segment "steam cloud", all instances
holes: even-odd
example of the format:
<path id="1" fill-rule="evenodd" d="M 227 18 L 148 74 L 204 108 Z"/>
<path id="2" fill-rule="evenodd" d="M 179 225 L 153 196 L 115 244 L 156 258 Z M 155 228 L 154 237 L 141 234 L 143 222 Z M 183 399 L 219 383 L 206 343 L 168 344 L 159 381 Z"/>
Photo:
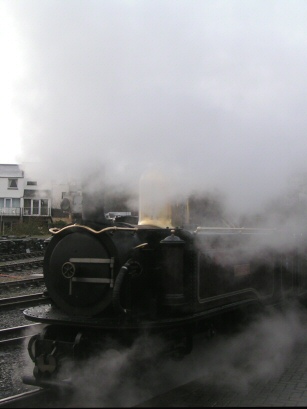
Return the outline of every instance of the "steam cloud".
<path id="1" fill-rule="evenodd" d="M 286 367 L 294 356 L 295 350 L 306 342 L 306 311 L 297 305 L 293 304 L 283 311 L 272 311 L 260 316 L 237 334 L 219 336 L 209 341 L 203 336 L 199 338 L 192 353 L 181 361 L 165 360 L 157 359 L 164 344 L 158 338 L 140 337 L 131 348 L 118 352 L 114 344 L 90 360 L 79 369 L 72 372 L 76 386 L 69 403 L 69 407 L 131 407 L 185 383 L 195 380 L 203 383 L 205 387 L 214 386 L 241 393 L 246 394 L 255 382 L 266 382 L 281 376 Z"/>
<path id="2" fill-rule="evenodd" d="M 301 0 L 231 0 L 210 1 L 194 0 L 158 0 L 141 2 L 124 0 L 46 0 L 2 0 L 15 22 L 15 27 L 22 42 L 26 75 L 16 89 L 15 103 L 22 120 L 22 162 L 37 162 L 40 176 L 60 180 L 85 180 L 95 191 L 114 183 L 137 192 L 140 175 L 151 166 L 163 167 L 173 181 L 175 192 L 182 194 L 198 191 L 222 192 L 228 211 L 246 213 L 265 211 L 273 226 L 283 223 L 291 227 L 297 224 L 297 208 L 293 205 L 290 218 L 282 204 L 297 174 L 307 174 L 306 113 L 307 58 L 306 39 L 307 2 Z M 301 326 L 301 316 L 290 312 L 254 324 L 253 330 L 202 352 L 206 365 L 198 366 L 198 354 L 185 359 L 189 374 L 198 374 L 206 379 L 218 378 L 231 385 L 234 373 L 238 384 L 244 388 L 255 379 L 271 375 L 281 368 L 296 342 L 301 341 L 305 331 Z M 107 372 L 118 377 L 133 351 L 116 359 L 101 356 L 101 362 L 111 362 Z M 177 382 L 177 368 L 174 362 L 153 378 L 161 381 L 157 388 L 163 383 L 164 375 Z M 118 400 L 116 404 L 132 403 L 136 401 L 126 377 L 125 402 Z M 97 386 L 97 379 L 87 380 L 85 385 Z M 246 363 L 242 366 L 236 364 L 242 355 Z M 90 377 L 93 365 L 85 372 Z M 120 396 L 117 388 L 112 396 Z M 106 395 L 103 402 L 111 403 Z M 231 363 L 225 356 L 233 356 Z"/>
<path id="3" fill-rule="evenodd" d="M 164 166 L 173 177 L 178 192 L 188 193 L 193 190 L 221 190 L 230 209 L 240 212 L 256 211 L 271 199 L 284 194 L 294 174 L 306 172 L 306 69 L 307 3 L 302 0 L 213 1 L 189 0 L 159 0 L 142 2 L 123 0 L 93 0 L 39 1 L 3 0 L 14 19 L 22 44 L 26 75 L 18 85 L 15 102 L 22 120 L 23 162 L 38 162 L 40 175 L 57 179 L 79 179 L 97 172 L 95 183 L 97 190 L 109 181 L 137 190 L 139 177 L 151 165 Z"/>

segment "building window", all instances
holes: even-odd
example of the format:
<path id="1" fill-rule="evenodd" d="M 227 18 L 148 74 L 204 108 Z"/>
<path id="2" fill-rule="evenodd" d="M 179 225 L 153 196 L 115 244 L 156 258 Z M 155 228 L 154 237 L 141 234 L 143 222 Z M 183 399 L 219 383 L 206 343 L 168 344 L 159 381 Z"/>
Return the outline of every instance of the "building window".
<path id="1" fill-rule="evenodd" d="M 18 179 L 8 179 L 8 188 L 11 189 L 17 189 L 18 187 Z"/>
<path id="2" fill-rule="evenodd" d="M 31 214 L 35 215 L 39 215 L 39 200 L 36 199 L 32 201 L 32 211 L 33 213 Z"/>
<path id="3" fill-rule="evenodd" d="M 31 215 L 32 213 L 31 199 L 24 199 L 24 215 Z"/>
<path id="4" fill-rule="evenodd" d="M 40 200 L 40 205 L 41 215 L 48 215 L 48 200 Z"/>
<path id="5" fill-rule="evenodd" d="M 15 208 L 19 208 L 20 206 L 20 199 L 18 198 L 12 198 L 12 207 Z"/>
<path id="6" fill-rule="evenodd" d="M 20 199 L 18 198 L 0 198 L 0 208 L 19 208 L 20 206 Z"/>
<path id="7" fill-rule="evenodd" d="M 37 186 L 37 182 L 35 181 L 27 181 L 27 185 L 30 186 Z"/>
<path id="8" fill-rule="evenodd" d="M 38 216 L 42 215 L 43 216 L 47 216 L 48 214 L 48 200 L 46 199 L 24 199 L 24 215 L 29 216 Z"/>

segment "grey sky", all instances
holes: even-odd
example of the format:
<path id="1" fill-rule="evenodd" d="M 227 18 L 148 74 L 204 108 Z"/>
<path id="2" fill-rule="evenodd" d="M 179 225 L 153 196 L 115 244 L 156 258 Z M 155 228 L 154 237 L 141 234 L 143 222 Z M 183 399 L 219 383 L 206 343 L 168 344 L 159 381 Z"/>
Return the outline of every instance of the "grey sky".
<path id="1" fill-rule="evenodd" d="M 40 160 L 42 174 L 51 175 L 56 172 L 66 177 L 78 177 L 98 168 L 119 182 L 137 186 L 141 173 L 152 165 L 163 165 L 175 178 L 177 184 L 187 192 L 195 188 L 220 190 L 225 193 L 230 206 L 240 211 L 255 210 L 285 187 L 291 175 L 297 172 L 307 171 L 306 155 L 307 101 L 307 2 L 303 0 L 137 0 L 1 0 L 12 15 L 21 40 L 25 73 L 15 91 L 15 105 L 21 120 L 22 160 Z"/>

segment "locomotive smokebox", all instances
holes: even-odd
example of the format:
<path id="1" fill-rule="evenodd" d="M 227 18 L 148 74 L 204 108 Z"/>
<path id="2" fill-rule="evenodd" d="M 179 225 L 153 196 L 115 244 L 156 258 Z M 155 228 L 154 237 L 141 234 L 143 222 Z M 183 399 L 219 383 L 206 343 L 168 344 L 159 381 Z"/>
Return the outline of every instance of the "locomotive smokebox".
<path id="1" fill-rule="evenodd" d="M 175 306 L 180 306 L 185 303 L 183 275 L 184 275 L 184 262 L 183 258 L 185 241 L 181 240 L 179 237 L 174 235 L 174 230 L 171 230 L 171 235 L 160 241 L 160 243 L 162 250 L 162 280 L 164 292 L 164 297 L 163 301 L 164 305 Z"/>

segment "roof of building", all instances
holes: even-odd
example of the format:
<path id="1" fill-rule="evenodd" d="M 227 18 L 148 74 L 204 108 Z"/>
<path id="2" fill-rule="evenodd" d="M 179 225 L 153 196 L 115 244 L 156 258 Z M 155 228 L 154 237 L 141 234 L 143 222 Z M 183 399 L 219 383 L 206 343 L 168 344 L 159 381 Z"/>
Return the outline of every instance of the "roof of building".
<path id="1" fill-rule="evenodd" d="M 23 172 L 20 168 L 18 164 L 0 164 L 0 177 L 14 177 L 19 178 L 24 176 Z"/>

